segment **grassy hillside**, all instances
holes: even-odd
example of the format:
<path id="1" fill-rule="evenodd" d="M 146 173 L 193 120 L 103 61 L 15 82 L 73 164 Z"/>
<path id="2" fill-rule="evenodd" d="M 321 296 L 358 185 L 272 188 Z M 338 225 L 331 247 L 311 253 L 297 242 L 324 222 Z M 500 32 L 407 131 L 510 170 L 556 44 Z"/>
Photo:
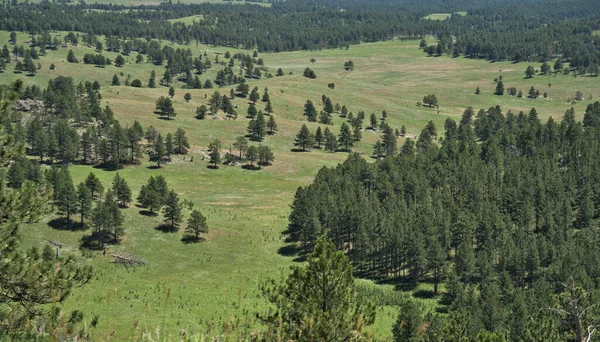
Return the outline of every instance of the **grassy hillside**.
<path id="1" fill-rule="evenodd" d="M 295 190 L 309 183 L 321 167 L 335 165 L 346 158 L 346 153 L 328 153 L 316 150 L 305 153 L 291 152 L 294 136 L 305 121 L 302 107 L 308 98 L 320 106 L 322 93 L 331 97 L 334 103 L 345 104 L 351 112 L 379 113 L 386 109 L 389 123 L 394 129 L 406 124 L 409 136 L 415 136 L 429 120 L 434 120 L 440 132 L 447 117 L 459 118 L 466 106 L 481 108 L 499 105 L 506 111 L 528 111 L 535 106 L 541 117 L 553 116 L 558 119 L 572 105 L 566 100 L 577 91 L 583 92 L 587 99 L 574 105 L 578 117 L 582 116 L 589 94 L 597 101 L 600 91 L 597 78 L 565 76 L 539 76 L 524 80 L 524 71 L 528 64 L 499 63 L 446 57 L 427 57 L 418 47 L 418 41 L 390 41 L 354 46 L 349 49 L 261 54 L 271 73 L 282 67 L 285 76 L 249 81 L 250 87 L 268 88 L 279 129 L 278 135 L 267 137 L 263 144 L 270 146 L 275 154 L 275 164 L 257 172 L 223 165 L 217 170 L 207 169 L 206 151 L 209 142 L 218 137 L 227 149 L 237 136 L 245 134 L 248 120 L 244 118 L 248 104 L 246 99 L 234 98 L 240 118 L 235 121 L 220 119 L 195 120 L 195 108 L 206 103 L 215 89 L 187 90 L 176 87 L 175 106 L 177 116 L 175 120 L 161 120 L 153 113 L 156 98 L 167 95 L 167 88 L 110 87 L 112 75 L 122 73 L 121 84 L 129 73 L 132 79 L 140 78 L 145 87 L 152 69 L 161 77 L 165 67 L 135 63 L 135 53 L 128 57 L 126 66 L 99 68 L 89 65 L 66 63 L 67 48 L 51 51 L 39 61 L 42 66 L 37 75 L 30 77 L 12 72 L 13 64 L 0 77 L 0 83 L 8 83 L 18 78 L 45 87 L 49 79 L 62 75 L 73 77 L 76 82 L 99 80 L 104 103 L 110 105 L 124 126 L 139 120 L 144 128 L 152 125 L 164 134 L 183 127 L 190 139 L 192 162 L 177 157 L 162 169 L 153 169 L 147 160 L 119 171 L 133 190 L 134 196 L 151 175 L 164 175 L 170 186 L 184 199 L 190 200 L 207 216 L 210 232 L 205 241 L 198 244 L 185 244 L 180 241 L 182 233 L 165 233 L 156 229 L 163 218 L 143 216 L 134 204 L 125 210 L 125 237 L 121 245 L 109 247 L 109 252 L 129 253 L 147 261 L 149 266 L 131 269 L 110 263 L 111 258 L 99 252 L 88 253 L 89 261 L 97 268 L 96 278 L 88 285 L 75 291 L 63 306 L 84 310 L 88 319 L 99 314 L 98 334 L 104 339 L 114 332 L 117 340 L 127 340 L 146 329 L 162 328 L 161 336 L 177 336 L 179 330 L 186 328 L 197 331 L 220 332 L 227 323 L 227 330 L 239 330 L 255 324 L 251 313 L 265 305 L 258 292 L 258 285 L 268 277 L 279 277 L 294 260 L 286 255 L 282 236 Z M 38 224 L 23 226 L 24 241 L 30 245 L 43 246 L 49 238 L 67 244 L 62 253 L 78 253 L 79 238 L 90 231 L 68 231 L 54 229 L 45 224 L 52 216 Z M 494 95 L 494 78 L 503 75 L 505 88 L 514 86 L 526 93 L 532 85 L 549 95 L 548 99 L 529 99 Z M 90 172 L 95 172 L 107 189 L 115 173 L 74 164 L 71 169 L 77 184 Z M 394 316 L 393 308 L 381 308 L 373 333 L 380 337 L 389 337 Z M 381 133 L 363 131 L 363 140 L 354 149 L 368 157 Z M 190 47 L 194 56 L 207 52 L 212 57 L 231 49 L 199 45 Z M 416 106 L 426 94 L 437 94 L 440 110 Z M 80 45 L 72 48 L 80 59 L 93 49 Z M 301 75 L 306 66 L 312 68 L 318 77 L 314 81 Z M 336 116 L 331 130 L 337 134 L 343 119 Z M 355 71 L 344 71 L 343 66 L 348 59 L 354 61 Z M 219 66 L 215 66 L 200 80 L 213 79 Z M 0 42 L 8 42 L 8 32 L 0 32 Z M 189 104 L 182 99 L 187 91 L 193 95 Z M 23 43 L 28 37 L 21 33 L 17 39 Z M 435 308 L 435 300 L 428 300 L 427 307 Z M 306 123 L 313 132 L 319 124 Z M 475 87 L 481 87 L 481 95 L 474 95 Z M 112 60 L 118 54 L 104 52 Z M 48 70 L 51 63 L 55 64 L 56 70 Z M 222 88 L 221 93 L 229 93 L 229 88 Z M 335 82 L 335 90 L 326 86 Z"/>

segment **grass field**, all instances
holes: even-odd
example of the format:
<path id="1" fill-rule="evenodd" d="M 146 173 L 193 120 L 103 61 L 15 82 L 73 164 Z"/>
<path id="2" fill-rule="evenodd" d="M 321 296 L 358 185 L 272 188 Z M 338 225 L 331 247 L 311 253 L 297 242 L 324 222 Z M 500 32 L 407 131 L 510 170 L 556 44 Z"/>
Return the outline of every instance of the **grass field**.
<path id="1" fill-rule="evenodd" d="M 151 175 L 164 175 L 170 186 L 184 199 L 190 200 L 207 216 L 210 232 L 205 241 L 198 244 L 185 244 L 180 241 L 181 233 L 165 233 L 155 229 L 162 217 L 142 216 L 134 204 L 124 210 L 126 231 L 122 244 L 110 247 L 109 251 L 130 253 L 146 260 L 149 266 L 129 270 L 113 263 L 99 252 L 90 252 L 89 259 L 98 272 L 89 285 L 76 290 L 63 306 L 84 310 L 88 319 L 99 314 L 98 339 L 106 339 L 113 333 L 116 340 L 129 340 L 144 329 L 154 330 L 158 326 L 162 328 L 161 336 L 177 337 L 180 329 L 208 332 L 220 332 L 228 321 L 228 330 L 240 330 L 246 325 L 255 325 L 251 313 L 266 306 L 258 291 L 258 285 L 268 277 L 281 277 L 294 258 L 278 253 L 285 244 L 282 238 L 295 189 L 309 183 L 322 166 L 334 166 L 346 158 L 346 154 L 315 151 L 308 153 L 291 152 L 295 135 L 304 122 L 302 107 L 308 98 L 320 105 L 322 93 L 330 96 L 335 103 L 345 104 L 351 112 L 380 113 L 387 110 L 389 124 L 396 129 L 405 124 L 410 136 L 416 136 L 429 120 L 434 120 L 440 132 L 447 117 L 458 119 L 467 105 L 477 109 L 500 105 L 506 111 L 528 111 L 535 106 L 540 117 L 560 118 L 571 105 L 565 100 L 577 91 L 583 92 L 587 99 L 574 105 L 578 117 L 582 116 L 590 94 L 595 102 L 600 94 L 597 77 L 539 76 L 524 80 L 524 71 L 528 64 L 427 56 L 417 48 L 419 41 L 389 41 L 352 46 L 347 50 L 307 51 L 260 55 L 272 74 L 281 66 L 285 76 L 248 81 L 251 87 L 257 86 L 261 92 L 268 87 L 279 128 L 278 134 L 263 141 L 275 152 L 275 164 L 260 171 L 245 170 L 239 167 L 222 166 L 217 170 L 208 169 L 203 157 L 210 141 L 219 137 L 226 149 L 238 135 L 245 135 L 247 100 L 235 98 L 239 120 L 196 120 L 193 116 L 196 107 L 206 102 L 215 89 L 187 90 L 176 88 L 175 104 L 176 120 L 160 120 L 153 112 L 156 98 L 167 95 L 167 88 L 110 87 L 112 75 L 122 73 L 140 79 L 145 86 L 152 69 L 161 77 L 165 67 L 134 63 L 135 52 L 123 68 L 66 63 L 67 48 L 51 51 L 40 60 L 42 67 L 35 77 L 12 73 L 13 63 L 0 77 L 3 84 L 22 78 L 27 84 L 45 86 L 50 79 L 59 75 L 72 76 L 76 81 L 99 80 L 103 101 L 111 106 L 123 126 L 138 120 L 144 128 L 152 125 L 165 134 L 182 127 L 189 136 L 194 163 L 178 158 L 163 168 L 155 171 L 145 159 L 139 166 L 129 166 L 118 172 L 126 179 L 136 196 L 140 188 Z M 67 244 L 63 253 L 78 253 L 79 238 L 90 231 L 54 230 L 44 223 L 22 226 L 25 244 L 43 246 L 49 238 Z M 502 75 L 506 88 L 514 86 L 526 93 L 531 86 L 549 94 L 548 99 L 533 100 L 493 95 L 495 77 Z M 392 307 L 382 307 L 372 332 L 380 338 L 389 337 L 395 313 Z M 80 182 L 92 170 L 108 188 L 115 173 L 74 164 L 71 168 L 75 182 Z M 353 149 L 368 157 L 381 133 L 363 131 L 363 140 Z M 439 110 L 415 106 L 426 94 L 436 94 L 440 104 Z M 190 47 L 195 57 L 207 50 L 210 56 L 232 49 L 199 45 Z M 80 60 L 91 49 L 80 45 L 72 48 Z M 318 77 L 313 80 L 305 78 L 301 74 L 306 67 L 312 68 Z M 355 71 L 348 72 L 342 68 L 346 60 L 354 61 Z M 215 80 L 216 66 L 199 78 Z M 331 130 L 336 134 L 343 119 L 336 116 Z M 426 308 L 435 309 L 436 300 L 426 300 Z M 0 42 L 8 42 L 8 32 L 0 32 Z M 188 91 L 193 99 L 187 104 L 182 97 Z M 23 43 L 28 37 L 21 33 L 17 39 Z M 306 123 L 313 132 L 318 124 Z M 114 60 L 116 53 L 103 53 Z M 51 63 L 57 65 L 54 71 L 48 70 Z M 473 94 L 478 85 L 482 95 Z M 335 90 L 326 86 L 335 82 Z"/>
<path id="2" fill-rule="evenodd" d="M 445 20 L 451 16 L 451 13 L 433 13 L 424 17 L 423 19 L 434 20 L 438 20 L 440 21 Z M 467 12 L 454 12 L 454 14 L 463 16 L 467 15 Z"/>

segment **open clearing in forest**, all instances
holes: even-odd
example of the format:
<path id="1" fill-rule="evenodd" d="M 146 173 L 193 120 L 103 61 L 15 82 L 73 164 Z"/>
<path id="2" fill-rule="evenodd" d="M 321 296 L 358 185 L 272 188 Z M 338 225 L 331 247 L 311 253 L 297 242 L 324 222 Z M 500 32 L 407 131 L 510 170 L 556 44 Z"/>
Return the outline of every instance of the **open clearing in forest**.
<path id="1" fill-rule="evenodd" d="M 185 244 L 180 241 L 182 233 L 165 233 L 154 228 L 161 223 L 162 216 L 143 216 L 133 202 L 125 211 L 125 235 L 123 243 L 109 248 L 109 252 L 123 252 L 138 256 L 149 262 L 147 267 L 129 269 L 110 263 L 111 259 L 100 252 L 89 252 L 89 259 L 96 269 L 96 276 L 89 285 L 75 290 L 63 306 L 83 310 L 88 320 L 94 315 L 99 315 L 98 335 L 105 337 L 115 330 L 117 339 L 126 340 L 146 329 L 162 328 L 162 336 L 176 337 L 180 329 L 219 332 L 224 322 L 234 322 L 237 327 L 253 319 L 251 312 L 266 305 L 258 291 L 259 284 L 269 277 L 280 277 L 293 262 L 293 258 L 277 252 L 285 245 L 282 237 L 295 190 L 310 183 L 318 170 L 324 166 L 335 166 L 346 158 L 346 153 L 327 153 L 316 150 L 305 153 L 291 152 L 294 136 L 306 121 L 302 115 L 304 102 L 309 98 L 320 108 L 322 93 L 354 112 L 365 111 L 367 116 L 387 110 L 389 124 L 394 128 L 407 127 L 409 135 L 417 135 L 428 121 L 433 120 L 442 133 L 444 119 L 451 117 L 458 120 L 467 105 L 477 109 L 500 105 L 504 111 L 528 111 L 535 106 L 541 118 L 551 116 L 558 120 L 571 105 L 567 99 L 580 90 L 587 99 L 573 105 L 580 119 L 591 95 L 595 102 L 600 94 L 597 78 L 556 75 L 524 79 L 524 69 L 530 64 L 538 68 L 540 63 L 510 63 L 447 57 L 427 57 L 418 47 L 419 41 L 387 41 L 352 46 L 348 49 L 259 54 L 272 74 L 282 67 L 284 76 L 249 81 L 250 88 L 257 86 L 261 95 L 268 88 L 280 132 L 264 141 L 275 153 L 275 164 L 257 172 L 223 165 L 217 170 L 209 169 L 202 157 L 210 141 L 219 138 L 227 150 L 237 136 L 245 134 L 249 120 L 244 118 L 248 105 L 247 99 L 234 98 L 239 116 L 237 120 L 195 120 L 195 108 L 206 103 L 215 89 L 186 90 L 176 85 L 175 106 L 177 116 L 175 120 L 161 120 L 153 113 L 156 98 L 168 95 L 165 86 L 152 89 L 110 85 L 113 74 L 119 74 L 123 85 L 127 75 L 140 79 L 145 88 L 152 69 L 160 79 L 165 67 L 146 63 L 135 64 L 135 53 L 128 57 L 125 66 L 100 68 L 89 65 L 66 63 L 68 48 L 51 51 L 39 60 L 42 67 L 34 77 L 13 73 L 14 62 L 8 65 L 8 70 L 0 75 L 0 83 L 5 84 L 21 77 L 28 85 L 46 86 L 49 79 L 62 75 L 73 77 L 76 81 L 100 81 L 103 101 L 111 106 L 123 126 L 139 121 L 145 129 L 151 125 L 164 134 L 183 128 L 191 141 L 193 162 L 176 157 L 176 161 L 159 170 L 151 168 L 153 164 L 144 159 L 141 165 L 126 167 L 118 172 L 127 180 L 136 198 L 140 188 L 150 176 L 164 175 L 169 185 L 184 199 L 191 200 L 207 217 L 210 230 L 206 241 L 196 244 Z M 25 243 L 31 246 L 44 246 L 48 238 L 66 244 L 65 253 L 77 253 L 80 237 L 89 231 L 55 230 L 46 225 L 49 217 L 37 224 L 21 226 Z M 526 94 L 531 86 L 549 94 L 547 99 L 531 99 L 494 95 L 494 78 L 501 76 L 507 89 L 514 86 Z M 107 189 L 116 173 L 75 164 L 71 169 L 75 183 L 82 181 L 89 172 L 95 172 Z M 373 330 L 378 337 L 389 337 L 394 317 L 394 308 L 382 307 Z M 381 133 L 363 131 L 363 140 L 353 149 L 368 157 Z M 206 51 L 214 61 L 215 53 L 240 52 L 231 48 L 189 45 L 194 57 Z M 438 95 L 440 110 L 416 106 L 428 94 Z M 72 48 L 79 59 L 94 50 L 81 44 Z M 214 66 L 209 72 L 199 76 L 203 83 L 207 78 L 214 80 L 218 67 Z M 306 67 L 313 69 L 318 77 L 313 80 L 301 76 Z M 336 135 L 343 120 L 336 115 L 331 129 Z M 355 71 L 345 71 L 342 66 L 349 60 L 354 61 Z M 8 32 L 0 32 L 0 42 L 8 42 Z M 189 104 L 182 99 L 186 91 L 192 94 Z M 425 300 L 427 307 L 434 308 L 436 300 Z M 28 36 L 20 33 L 17 40 L 24 43 Z M 313 132 L 319 124 L 306 123 Z M 102 53 L 114 60 L 116 53 Z M 481 95 L 474 95 L 476 87 L 481 87 Z M 230 87 L 218 90 L 228 95 Z M 48 70 L 51 63 L 55 64 L 56 70 Z M 328 88 L 328 83 L 335 83 L 335 89 Z M 262 110 L 264 103 L 259 101 L 257 107 Z M 418 289 L 429 289 L 428 283 Z"/>
<path id="2" fill-rule="evenodd" d="M 451 17 L 452 14 L 450 13 L 433 13 L 424 17 L 423 19 L 436 20 L 441 20 L 439 21 L 445 20 Z M 454 12 L 454 14 L 463 16 L 467 15 L 467 12 Z"/>

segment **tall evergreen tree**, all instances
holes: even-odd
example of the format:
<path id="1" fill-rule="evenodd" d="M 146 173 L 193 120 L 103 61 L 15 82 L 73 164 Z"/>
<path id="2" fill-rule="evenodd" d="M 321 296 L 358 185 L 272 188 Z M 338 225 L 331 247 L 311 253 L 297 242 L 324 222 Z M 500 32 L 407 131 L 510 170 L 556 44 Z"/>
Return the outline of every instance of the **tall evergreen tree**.
<path id="1" fill-rule="evenodd" d="M 374 306 L 363 302 L 357 298 L 351 265 L 343 252 L 337 251 L 333 243 L 322 237 L 318 240 L 313 253 L 309 256 L 307 267 L 293 266 L 290 274 L 284 282 L 280 283 L 272 282 L 263 288 L 263 295 L 276 307 L 275 312 L 264 319 L 270 329 L 276 330 L 283 324 L 281 331 L 284 335 L 284 339 L 300 340 L 337 341 L 351 340 L 353 332 L 361 335 L 364 326 L 372 324 L 374 320 Z"/>
<path id="2" fill-rule="evenodd" d="M 181 222 L 182 216 L 182 206 L 179 202 L 179 198 L 175 191 L 171 190 L 168 195 L 165 202 L 165 206 L 163 208 L 163 214 L 165 218 L 164 221 L 169 223 L 171 229 L 176 229 L 176 225 Z"/>

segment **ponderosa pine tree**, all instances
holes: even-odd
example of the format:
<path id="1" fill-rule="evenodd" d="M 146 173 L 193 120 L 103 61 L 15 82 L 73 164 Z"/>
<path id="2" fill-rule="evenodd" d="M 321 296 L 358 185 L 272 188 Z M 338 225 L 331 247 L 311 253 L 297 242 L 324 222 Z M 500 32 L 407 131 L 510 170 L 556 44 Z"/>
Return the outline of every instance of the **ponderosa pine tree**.
<path id="1" fill-rule="evenodd" d="M 91 215 L 92 203 L 93 201 L 91 192 L 84 182 L 83 182 L 78 185 L 77 189 L 78 211 L 80 214 L 80 221 L 82 225 L 85 225 L 85 219 Z"/>
<path id="2" fill-rule="evenodd" d="M 423 340 L 424 331 L 423 330 L 423 326 L 424 322 L 421 310 L 416 302 L 411 299 L 407 299 L 400 305 L 398 317 L 392 329 L 393 339 L 394 342 L 419 342 Z"/>
<path id="3" fill-rule="evenodd" d="M 126 207 L 127 203 L 131 202 L 132 193 L 126 181 L 120 176 L 118 171 L 113 179 L 112 186 L 113 192 L 116 198 L 120 203 L 121 207 Z"/>
<path id="4" fill-rule="evenodd" d="M 383 135 L 383 140 L 382 144 L 384 148 L 386 157 L 387 156 L 394 156 L 397 152 L 397 139 L 395 133 L 389 126 L 385 128 Z"/>
<path id="5" fill-rule="evenodd" d="M 323 131 L 322 131 L 320 126 L 318 126 L 316 132 L 314 136 L 314 140 L 316 144 L 317 148 L 321 149 L 321 145 L 324 141 Z"/>
<path id="6" fill-rule="evenodd" d="M 172 154 L 174 154 L 175 148 L 174 149 L 173 135 L 170 133 L 168 133 L 165 140 L 165 149 L 168 160 L 172 160 L 171 159 Z"/>
<path id="7" fill-rule="evenodd" d="M 178 227 L 176 225 L 181 222 L 182 218 L 182 206 L 179 202 L 179 198 L 177 194 L 174 190 L 171 190 L 167 196 L 163 209 L 162 209 L 164 217 L 165 217 L 164 222 L 167 222 L 170 226 L 173 231 Z"/>
<path id="8" fill-rule="evenodd" d="M 329 152 L 336 152 L 338 148 L 338 144 L 336 136 L 326 127 L 324 132 L 325 150 Z"/>
<path id="9" fill-rule="evenodd" d="M 274 155 L 270 148 L 268 146 L 262 145 L 258 147 L 258 163 L 259 167 L 262 166 L 267 166 L 271 164 L 274 160 Z"/>
<path id="10" fill-rule="evenodd" d="M 209 230 L 207 224 L 206 219 L 202 213 L 198 210 L 193 210 L 187 222 L 187 226 L 185 232 L 187 236 L 195 241 L 200 241 L 200 234 L 207 234 Z"/>
<path id="11" fill-rule="evenodd" d="M 247 117 L 252 118 L 254 118 L 256 116 L 258 112 L 254 103 L 252 103 L 248 106 L 247 113 Z"/>
<path id="12" fill-rule="evenodd" d="M 533 77 L 535 73 L 535 69 L 531 66 L 528 66 L 525 71 L 526 78 L 531 78 Z"/>
<path id="13" fill-rule="evenodd" d="M 295 143 L 293 144 L 297 147 L 301 147 L 302 151 L 306 151 L 307 148 L 311 148 L 314 144 L 314 138 L 313 134 L 309 131 L 308 127 L 304 124 L 303 124 L 299 132 L 296 136 Z"/>
<path id="14" fill-rule="evenodd" d="M 104 201 L 98 204 L 93 210 L 91 219 L 96 235 L 102 244 L 109 243 L 118 243 L 124 232 L 123 224 L 124 222 L 124 218 L 117 204 L 113 190 L 108 190 L 104 197 Z"/>
<path id="15" fill-rule="evenodd" d="M 71 215 L 77 212 L 77 193 L 74 185 L 69 171 L 67 167 L 62 167 L 58 174 L 56 190 L 57 194 L 57 204 L 59 209 L 66 217 L 68 223 L 71 224 Z"/>
<path id="16" fill-rule="evenodd" d="M 353 146 L 354 142 L 354 139 L 350 130 L 350 128 L 346 123 L 342 123 L 342 125 L 340 129 L 340 133 L 338 139 L 338 143 L 345 151 L 349 151 L 349 149 Z"/>
<path id="17" fill-rule="evenodd" d="M 283 339 L 307 341 L 315 340 L 329 342 L 350 340 L 354 334 L 362 334 L 363 327 L 373 323 L 375 316 L 375 307 L 370 303 L 366 303 L 358 299 L 352 274 L 352 268 L 348 259 L 343 252 L 336 250 L 335 245 L 324 237 L 319 237 L 313 252 L 308 258 L 307 266 L 292 266 L 290 273 L 284 281 L 278 283 L 273 280 L 262 287 L 263 294 L 276 308 L 273 314 L 262 318 L 272 332 L 284 333 Z"/>
<path id="18" fill-rule="evenodd" d="M 209 154 L 209 159 L 210 157 L 209 163 L 210 163 L 214 164 L 214 168 L 218 168 L 218 165 L 221 161 L 221 154 L 220 150 L 221 148 L 221 144 L 220 140 L 216 139 L 209 146 L 210 153 Z"/>
<path id="19" fill-rule="evenodd" d="M 269 117 L 267 124 L 268 132 L 269 135 L 274 135 L 276 131 L 278 131 L 277 123 L 276 122 L 274 118 L 274 115 L 271 114 Z"/>
<path id="20" fill-rule="evenodd" d="M 497 85 L 494 94 L 497 95 L 504 95 L 505 88 L 504 87 L 503 80 L 502 82 L 501 80 L 497 82 Z"/>
<path id="21" fill-rule="evenodd" d="M 316 122 L 317 120 L 317 112 L 315 107 L 312 101 L 311 100 L 307 100 L 306 104 L 304 106 L 304 115 L 308 117 L 307 118 L 309 122 Z"/>
<path id="22" fill-rule="evenodd" d="M 250 163 L 250 165 L 253 169 L 254 165 L 254 161 L 255 163 L 258 159 L 258 149 L 256 146 L 252 145 L 253 146 L 249 146 L 246 152 L 246 161 L 247 159 Z"/>
<path id="23" fill-rule="evenodd" d="M 153 153 L 153 157 L 157 163 L 157 167 L 161 168 L 161 164 L 166 154 L 165 142 L 164 141 L 161 134 L 158 134 L 158 135 L 154 144 Z"/>
<path id="24" fill-rule="evenodd" d="M 376 131 L 378 127 L 378 120 L 375 114 L 376 113 L 372 113 L 370 117 L 370 126 L 372 130 Z"/>
<path id="25" fill-rule="evenodd" d="M 194 116 L 198 119 L 205 119 L 206 115 L 208 111 L 208 108 L 204 105 L 199 106 L 201 107 L 197 107 L 196 112 L 196 116 Z"/>
<path id="26" fill-rule="evenodd" d="M 187 154 L 188 150 L 190 147 L 188 140 L 183 129 L 179 128 L 178 128 L 175 133 L 174 138 L 175 154 Z"/>
<path id="27" fill-rule="evenodd" d="M 103 193 L 104 189 L 100 181 L 93 172 L 90 172 L 85 181 L 85 185 L 87 186 L 90 191 L 92 198 L 92 199 L 97 200 L 101 198 Z"/>
<path id="28" fill-rule="evenodd" d="M 244 136 L 241 136 L 237 137 L 233 145 L 239 152 L 239 159 L 242 160 L 244 152 L 248 149 L 248 141 Z"/>

